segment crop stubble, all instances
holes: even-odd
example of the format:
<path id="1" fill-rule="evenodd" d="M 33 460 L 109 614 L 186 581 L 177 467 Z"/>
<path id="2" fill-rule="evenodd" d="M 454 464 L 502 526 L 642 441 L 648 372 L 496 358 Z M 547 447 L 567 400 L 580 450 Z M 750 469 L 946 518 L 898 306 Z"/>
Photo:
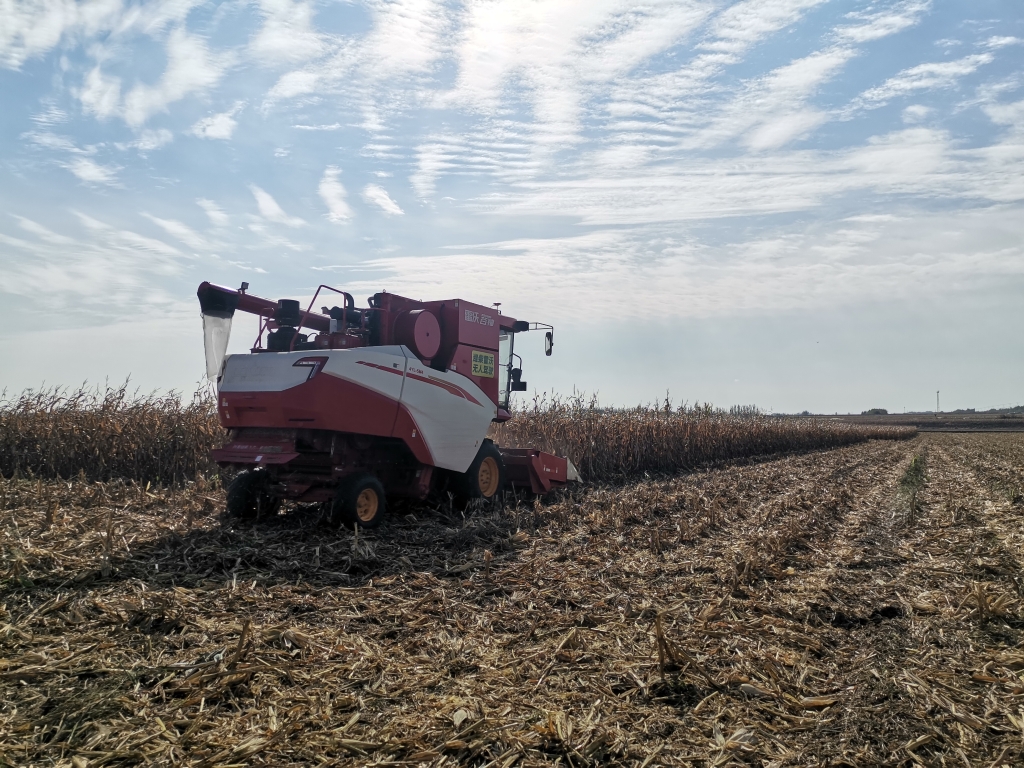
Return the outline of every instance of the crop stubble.
<path id="1" fill-rule="evenodd" d="M 1021 578 L 1020 436 L 929 435 L 905 442 L 880 442 L 618 486 L 592 486 L 547 502 L 461 516 L 447 509 L 403 508 L 380 533 L 331 532 L 302 510 L 253 527 L 222 526 L 216 515 L 222 494 L 214 488 L 149 489 L 113 483 L 2 481 L 5 594 L 0 619 L 0 758 L 16 765 L 118 765 L 172 761 L 193 765 L 407 764 L 542 765 L 740 765 L 1018 765 L 1024 725 Z M 905 479 L 915 457 L 924 470 L 912 512 Z"/>

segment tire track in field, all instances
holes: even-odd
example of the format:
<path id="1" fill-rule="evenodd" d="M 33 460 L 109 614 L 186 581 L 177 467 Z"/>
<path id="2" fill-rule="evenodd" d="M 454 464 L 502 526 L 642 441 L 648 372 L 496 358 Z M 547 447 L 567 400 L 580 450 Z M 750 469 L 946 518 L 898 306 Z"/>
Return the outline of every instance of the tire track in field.
<path id="1" fill-rule="evenodd" d="M 875 477 L 908 456 L 907 444 L 877 443 L 687 476 L 601 492 L 544 511 L 552 526 L 539 532 L 529 559 L 495 577 L 533 610 L 534 621 L 524 636 L 510 637 L 505 650 L 518 681 L 546 697 L 586 680 L 605 710 L 608 724 L 637 717 L 620 708 L 626 701 L 645 702 L 658 729 L 651 737 L 672 735 L 673 754 L 708 755 L 718 729 L 727 733 L 743 727 L 736 717 L 745 702 L 744 684 L 778 691 L 780 698 L 769 717 L 775 723 L 792 719 L 805 730 L 813 720 L 781 695 L 799 689 L 808 654 L 829 654 L 829 650 L 806 625 L 806 610 L 779 609 L 761 583 L 773 584 L 794 578 L 785 569 L 805 568 L 805 561 L 818 555 L 843 524 L 856 495 L 875 492 Z M 652 656 L 652 622 L 659 613 L 671 645 L 695 661 L 676 678 L 663 676 Z M 763 741 L 756 754 L 775 760 L 789 753 L 787 746 Z M 554 660 L 546 650 L 553 637 L 562 637 Z M 649 755 L 638 746 L 641 761 Z M 767 658 L 766 637 L 773 651 Z"/>
<path id="2" fill-rule="evenodd" d="M 969 441 L 941 440 L 938 448 L 948 460 L 963 465 L 962 476 L 954 479 L 970 488 L 970 495 L 979 501 L 981 506 L 968 510 L 985 524 L 993 541 L 998 540 L 997 563 L 981 564 L 989 576 L 1010 576 L 1019 595 L 1024 596 L 1024 498 L 1020 491 L 1024 482 L 1024 451 L 1017 446 L 1024 446 L 1024 439 L 1015 435 L 1016 440 L 1008 438 L 987 445 L 974 440 Z M 951 492 L 954 480 L 947 482 L 947 507 L 952 504 Z M 1018 448 L 1016 456 L 1007 457 L 1008 448 Z M 980 579 L 986 574 L 975 574 Z"/>
<path id="3" fill-rule="evenodd" d="M 678 547 L 664 557 L 667 562 L 660 583 L 643 582 L 644 588 L 658 587 L 660 605 L 672 605 L 682 593 L 687 599 L 669 615 L 667 633 L 700 669 L 686 684 L 711 696 L 699 727 L 706 738 L 714 739 L 717 732 L 741 731 L 752 722 L 769 718 L 768 730 L 758 732 L 762 747 L 749 755 L 779 761 L 795 754 L 792 745 L 809 743 L 797 734 L 816 731 L 817 749 L 822 749 L 818 719 L 799 702 L 806 696 L 829 690 L 838 636 L 846 632 L 821 624 L 802 594 L 822 580 L 821 567 L 830 560 L 829 541 L 847 531 L 878 527 L 880 511 L 886 511 L 898 477 L 897 466 L 910 461 L 911 445 L 885 442 L 798 460 L 784 460 L 761 468 L 760 486 L 774 488 L 775 482 L 799 477 L 797 488 L 777 494 L 761 505 L 768 513 L 756 520 L 733 509 L 725 521 L 688 547 Z M 711 574 L 673 572 L 671 565 L 681 552 L 691 562 L 718 563 Z M 729 481 L 741 487 L 750 469 L 730 471 Z M 771 733 L 788 735 L 786 739 L 768 740 Z M 756 564 L 743 559 L 755 553 Z"/>
<path id="4" fill-rule="evenodd" d="M 848 474 L 847 487 L 851 497 L 847 514 L 837 521 L 831 540 L 820 542 L 805 559 L 803 570 L 787 569 L 793 576 L 774 585 L 766 584 L 759 598 L 773 613 L 799 617 L 818 642 L 818 648 L 809 648 L 782 687 L 780 701 L 788 701 L 790 718 L 779 730 L 793 757 L 811 750 L 827 761 L 847 760 L 856 764 L 864 760 L 884 762 L 892 752 L 891 743 L 904 737 L 900 729 L 881 730 L 862 710 L 882 708 L 906 715 L 910 707 L 900 700 L 894 685 L 883 680 L 877 667 L 880 657 L 897 666 L 905 655 L 892 621 L 902 612 L 893 586 L 901 580 L 905 557 L 900 554 L 894 502 L 899 475 L 921 441 L 909 444 L 878 446 L 870 461 Z M 819 713 L 800 702 L 837 702 Z"/>
<path id="5" fill-rule="evenodd" d="M 984 671 L 1021 640 L 1017 630 L 971 604 L 971 582 L 994 562 L 1006 563 L 999 535 L 981 525 L 980 510 L 991 508 L 979 488 L 963 481 L 971 472 L 928 437 L 916 445 L 928 457 L 930 481 L 920 493 L 918 514 L 909 514 L 907 498 L 900 498 L 891 477 L 884 487 L 889 499 L 875 495 L 850 516 L 835 563 L 823 567 L 816 597 L 813 582 L 804 597 L 812 607 L 810 614 L 833 625 L 835 641 L 830 693 L 842 698 L 843 710 L 830 721 L 823 717 L 812 732 L 835 743 L 842 759 L 884 763 L 948 761 L 1000 765 L 1001 760 L 1012 763 L 1018 755 L 1019 740 L 1008 736 L 1018 730 L 1011 707 L 1001 706 L 996 687 L 1024 690 L 1010 668 L 997 675 Z M 960 515 L 950 510 L 948 487 L 956 487 Z"/>

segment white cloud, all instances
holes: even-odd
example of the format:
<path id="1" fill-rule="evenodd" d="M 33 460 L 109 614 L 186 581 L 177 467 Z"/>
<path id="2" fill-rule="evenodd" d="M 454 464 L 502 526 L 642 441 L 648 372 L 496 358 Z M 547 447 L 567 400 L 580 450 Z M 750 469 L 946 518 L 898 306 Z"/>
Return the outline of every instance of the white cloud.
<path id="1" fill-rule="evenodd" d="M 297 25 L 274 29 L 263 42 L 276 61 L 321 58 L 302 68 L 285 73 L 267 95 L 267 104 L 315 92 L 344 92 L 353 97 L 364 116 L 363 126 L 379 126 L 379 111 L 376 104 L 383 103 L 391 110 L 396 99 L 408 99 L 403 86 L 408 78 L 418 78 L 429 73 L 447 50 L 448 11 L 442 0 L 371 0 L 368 4 L 371 17 L 370 30 L 360 38 L 332 39 L 318 34 L 313 40 L 300 12 Z M 285 4 L 290 0 L 275 0 L 272 10 L 265 9 L 269 27 L 272 15 L 287 12 Z M 299 38 L 308 41 L 305 46 L 298 44 Z"/>
<path id="2" fill-rule="evenodd" d="M 992 36 L 985 42 L 985 46 L 992 49 L 1004 47 L 1010 45 L 1019 45 L 1024 44 L 1024 39 L 1011 36 Z"/>
<path id="3" fill-rule="evenodd" d="M 195 201 L 204 211 L 210 220 L 212 225 L 219 227 L 227 226 L 229 223 L 229 218 L 225 212 L 214 202 L 208 199 L 199 198 Z"/>
<path id="4" fill-rule="evenodd" d="M 0 239 L 19 250 L 0 268 L 0 292 L 29 298 L 45 293 L 47 301 L 39 313 L 40 318 L 59 316 L 73 328 L 90 328 L 122 318 L 141 305 L 166 320 L 175 301 L 170 281 L 182 273 L 182 253 L 161 240 L 112 226 L 94 217 L 72 210 L 82 227 L 71 236 L 57 233 L 25 217 L 17 217 L 21 229 L 34 235 L 39 239 L 16 241 L 0 232 Z M 73 344 L 63 350 L 69 353 L 74 351 Z M 53 212 L 59 216 L 64 210 L 58 209 Z"/>
<path id="5" fill-rule="evenodd" d="M 170 34 L 166 46 L 168 61 L 165 71 L 155 85 L 136 85 L 124 98 L 122 114 L 126 122 L 133 127 L 141 126 L 153 115 L 167 110 L 168 105 L 182 99 L 190 94 L 202 92 L 219 82 L 225 71 L 230 57 L 226 55 L 212 54 L 201 37 L 190 34 L 182 27 L 177 27 Z"/>
<path id="6" fill-rule="evenodd" d="M 312 131 L 332 131 L 339 130 L 343 126 L 339 123 L 336 122 L 331 124 L 313 125 L 296 124 L 292 125 L 292 128 L 301 130 Z"/>
<path id="7" fill-rule="evenodd" d="M 66 111 L 53 104 L 49 104 L 43 111 L 31 116 L 33 122 L 42 127 L 51 127 L 57 124 L 66 122 L 68 118 Z"/>
<path id="8" fill-rule="evenodd" d="M 250 246 L 251 249 L 276 248 L 285 248 L 297 252 L 309 251 L 312 247 L 304 243 L 297 243 L 272 232 L 264 225 L 257 221 L 249 224 L 247 228 L 258 237 L 259 242 L 258 246 Z"/>
<path id="9" fill-rule="evenodd" d="M 301 218 L 288 216 L 271 195 L 258 186 L 250 184 L 250 189 L 255 199 L 261 216 L 269 221 L 285 225 L 293 228 L 302 226 L 307 223 Z"/>
<path id="10" fill-rule="evenodd" d="M 325 170 L 318 188 L 318 193 L 329 211 L 328 219 L 335 222 L 341 222 L 346 221 L 352 217 L 352 212 L 346 200 L 346 191 L 339 179 L 341 172 L 339 168 L 330 165 Z"/>
<path id="11" fill-rule="evenodd" d="M 82 103 L 84 111 L 95 115 L 102 120 L 116 114 L 119 108 L 121 92 L 121 78 L 107 76 L 102 73 L 101 68 L 98 64 L 87 75 L 83 86 L 77 94 Z"/>
<path id="12" fill-rule="evenodd" d="M 758 151 L 770 149 L 776 149 L 805 136 L 828 120 L 828 116 L 819 110 L 809 109 L 802 109 L 785 114 L 778 117 L 765 120 L 748 135 L 745 142 L 751 149 Z"/>
<path id="13" fill-rule="evenodd" d="M 909 0 L 878 11 L 863 13 L 852 13 L 847 16 L 859 23 L 837 29 L 836 33 L 839 38 L 856 43 L 863 43 L 883 38 L 900 32 L 917 24 L 926 12 L 931 9 L 931 0 Z"/>
<path id="14" fill-rule="evenodd" d="M 88 158 L 81 157 L 73 160 L 64 166 L 81 180 L 90 183 L 112 185 L 117 184 L 117 169 L 99 164 Z"/>
<path id="15" fill-rule="evenodd" d="M 141 131 L 137 139 L 128 145 L 135 148 L 143 153 L 157 149 L 173 141 L 173 133 L 167 129 L 160 129 L 156 130 L 146 129 Z"/>
<path id="16" fill-rule="evenodd" d="M 61 246 L 75 244 L 73 239 L 53 232 L 49 229 L 38 223 L 29 219 L 15 215 L 21 228 L 35 235 L 39 238 L 48 243 Z"/>
<path id="17" fill-rule="evenodd" d="M 920 123 L 935 111 L 931 108 L 923 105 L 910 105 L 903 110 L 902 116 L 904 123 Z"/>
<path id="18" fill-rule="evenodd" d="M 881 106 L 896 97 L 922 90 L 946 88 L 954 86 L 959 79 L 974 72 L 984 65 L 994 60 L 992 54 L 976 54 L 953 61 L 921 64 L 903 71 L 879 86 L 866 91 L 855 101 L 855 105 L 864 106 L 871 108 Z"/>
<path id="19" fill-rule="evenodd" d="M 820 110 L 807 107 L 806 102 L 826 82 L 836 75 L 856 54 L 850 48 L 834 48 L 816 52 L 777 69 L 760 78 L 745 83 L 735 98 L 720 107 L 717 115 L 691 139 L 682 141 L 683 146 L 714 146 L 730 138 L 747 132 L 745 143 L 753 150 L 775 149 L 793 140 L 801 137 L 827 120 L 829 116 Z"/>
<path id="20" fill-rule="evenodd" d="M 699 47 L 720 53 L 737 54 L 745 50 L 769 34 L 795 22 L 808 10 L 822 4 L 828 0 L 746 0 L 727 8 L 718 15 L 712 25 L 711 34 Z"/>
<path id="21" fill-rule="evenodd" d="M 309 2 L 296 2 L 292 0 L 259 0 L 260 12 L 264 19 L 264 23 L 249 45 L 251 53 L 258 63 L 265 65 L 294 64 L 317 58 L 328 50 L 328 37 L 313 30 L 313 4 Z"/>
<path id="22" fill-rule="evenodd" d="M 159 218 L 146 213 L 141 214 L 157 225 L 170 235 L 183 242 L 190 247 L 196 250 L 207 250 L 210 246 L 207 240 L 185 224 L 176 220 Z"/>
<path id="23" fill-rule="evenodd" d="M 66 34 L 79 30 L 87 36 L 112 28 L 120 18 L 123 8 L 121 0 L 93 0 L 79 3 L 68 0 L 36 0 L 29 2 L 6 1 L 0 4 L 0 65 L 17 70 L 28 59 L 40 56 L 57 46 Z"/>
<path id="24" fill-rule="evenodd" d="M 383 187 L 375 184 L 368 184 L 363 189 L 362 196 L 367 202 L 377 206 L 388 215 L 403 215 L 404 212 Z"/>
<path id="25" fill-rule="evenodd" d="M 192 126 L 191 133 L 199 138 L 229 140 L 238 124 L 234 117 L 242 108 L 243 103 L 238 101 L 232 109 L 222 113 L 215 114 L 199 120 Z"/>
<path id="26" fill-rule="evenodd" d="M 27 138 L 38 146 L 50 149 L 64 151 L 74 154 L 85 155 L 90 155 L 95 154 L 95 148 L 83 149 L 78 147 L 72 140 L 65 136 L 58 135 L 48 131 L 44 131 L 38 132 L 35 131 L 22 134 L 22 138 Z"/>
<path id="27" fill-rule="evenodd" d="M 492 116 L 502 111 L 509 87 L 520 93 L 531 104 L 534 118 L 530 138 L 541 145 L 573 143 L 578 133 L 586 100 L 612 82 L 625 77 L 646 60 L 689 36 L 708 15 L 709 5 L 691 0 L 657 1 L 642 7 L 615 0 L 577 4 L 538 3 L 526 4 L 512 0 L 469 5 L 462 22 L 462 33 L 456 51 L 459 70 L 454 89 L 439 99 L 439 104 L 466 106 Z"/>
<path id="28" fill-rule="evenodd" d="M 1011 277 L 1024 278 L 1024 213 L 1019 204 L 945 213 L 906 210 L 901 216 L 869 216 L 820 224 L 791 224 L 770 228 L 751 238 L 728 239 L 713 248 L 682 238 L 677 230 L 608 229 L 569 237 L 513 240 L 458 248 L 458 254 L 385 258 L 361 265 L 375 274 L 372 280 L 346 282 L 353 292 L 374 291 L 385 280 L 390 290 L 407 295 L 460 295 L 485 304 L 500 296 L 517 307 L 517 314 L 573 323 L 610 297 L 636 308 L 637 319 L 663 320 L 667 317 L 717 317 L 745 311 L 774 312 L 827 309 L 868 301 L 911 300 L 923 291 L 936 298 L 961 291 L 990 289 Z"/>
<path id="29" fill-rule="evenodd" d="M 983 106 L 983 110 L 990 120 L 997 124 L 1009 126 L 1018 133 L 1024 133 L 1024 100 L 1011 103 L 990 103 Z"/>

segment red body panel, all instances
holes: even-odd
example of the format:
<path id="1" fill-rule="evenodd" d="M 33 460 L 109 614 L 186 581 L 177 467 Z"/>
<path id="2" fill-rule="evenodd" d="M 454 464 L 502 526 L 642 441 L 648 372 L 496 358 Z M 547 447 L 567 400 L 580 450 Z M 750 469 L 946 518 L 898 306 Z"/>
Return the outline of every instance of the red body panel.
<path id="1" fill-rule="evenodd" d="M 546 493 L 554 487 L 563 485 L 569 481 L 569 464 L 566 459 L 535 449 L 519 449 L 504 448 L 500 449 L 506 468 L 506 475 L 510 483 L 524 487 L 529 486 L 534 493 L 541 494 Z"/>
<path id="2" fill-rule="evenodd" d="M 317 375 L 310 380 L 288 390 L 265 392 L 221 392 L 219 400 L 221 423 L 226 427 L 266 427 L 318 429 L 388 437 L 392 435 L 399 404 L 394 400 L 340 378 L 327 375 Z M 338 407 L 345 403 L 357 404 L 356 407 Z"/>

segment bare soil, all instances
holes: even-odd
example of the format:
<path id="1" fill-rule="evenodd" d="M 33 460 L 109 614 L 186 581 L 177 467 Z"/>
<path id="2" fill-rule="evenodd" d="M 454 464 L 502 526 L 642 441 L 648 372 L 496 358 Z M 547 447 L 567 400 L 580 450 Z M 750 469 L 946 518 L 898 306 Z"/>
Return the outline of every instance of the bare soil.
<path id="1" fill-rule="evenodd" d="M 357 534 L 325 528 L 316 509 L 299 509 L 249 526 L 220 520 L 221 490 L 196 486 L 176 491 L 111 483 L 0 481 L 0 764 L 24 766 L 228 765 L 527 765 L 1001 766 L 1024 761 L 1024 592 L 1024 436 L 1016 434 L 926 434 L 909 441 L 885 441 L 617 486 L 588 486 L 562 496 L 490 510 L 397 508 L 382 529 Z"/>

